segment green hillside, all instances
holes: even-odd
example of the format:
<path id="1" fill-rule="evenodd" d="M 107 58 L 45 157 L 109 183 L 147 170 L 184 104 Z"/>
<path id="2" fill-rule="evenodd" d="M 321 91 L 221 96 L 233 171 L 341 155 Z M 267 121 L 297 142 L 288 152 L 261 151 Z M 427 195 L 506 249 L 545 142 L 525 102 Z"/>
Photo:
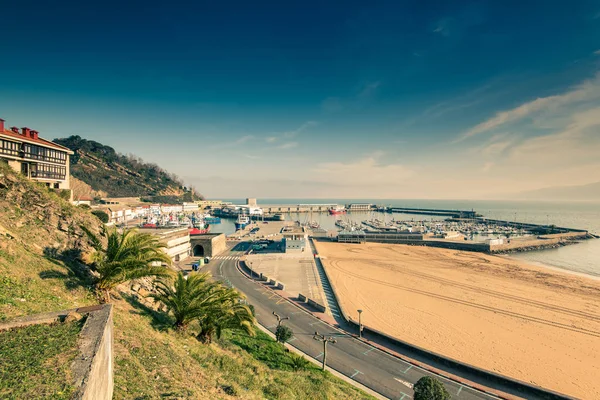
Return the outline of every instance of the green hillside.
<path id="1" fill-rule="evenodd" d="M 84 139 L 79 136 L 71 136 L 67 138 L 54 139 L 54 142 L 73 150 L 75 154 L 71 158 L 71 175 L 87 184 L 95 191 L 107 193 L 109 197 L 134 197 L 157 196 L 168 196 L 188 201 L 198 200 L 202 197 L 198 194 L 185 188 L 183 182 L 179 177 L 164 170 L 155 164 L 147 163 L 133 155 L 123 155 L 116 152 L 113 148 L 94 141 Z"/>
<path id="2" fill-rule="evenodd" d="M 313 366 L 305 370 L 294 371 L 291 356 L 281 346 L 259 331 L 257 336 L 252 338 L 235 331 L 228 332 L 220 339 L 210 344 L 203 344 L 188 334 L 173 331 L 167 316 L 149 305 L 145 299 L 131 290 L 129 284 L 119 286 L 114 303 L 114 315 L 115 399 L 361 399 L 372 398 L 345 382 Z M 93 287 L 93 278 L 85 263 L 89 249 L 80 225 L 96 232 L 99 228 L 98 220 L 83 209 L 72 206 L 44 187 L 25 180 L 0 163 L 0 320 L 41 312 L 95 304 L 97 300 Z"/>

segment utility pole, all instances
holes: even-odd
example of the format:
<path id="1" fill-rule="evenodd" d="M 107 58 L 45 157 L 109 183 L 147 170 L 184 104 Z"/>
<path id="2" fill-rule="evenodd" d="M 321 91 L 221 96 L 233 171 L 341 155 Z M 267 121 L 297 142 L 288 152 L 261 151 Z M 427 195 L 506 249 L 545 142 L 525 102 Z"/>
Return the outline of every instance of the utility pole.
<path id="1" fill-rule="evenodd" d="M 361 315 L 363 310 L 362 309 L 358 309 L 359 319 L 359 338 L 362 338 L 362 329 L 363 331 L 361 320 Z"/>
<path id="2" fill-rule="evenodd" d="M 282 323 L 284 320 L 288 320 L 290 319 L 288 315 L 288 317 L 282 317 L 278 315 L 274 310 L 272 313 L 277 319 L 278 323 L 277 327 L 279 327 Z"/>
<path id="3" fill-rule="evenodd" d="M 330 341 L 334 345 L 337 341 L 332 337 L 327 337 L 324 335 L 322 335 L 317 332 L 315 332 L 315 334 L 313 338 L 315 340 L 321 341 L 323 344 L 323 353 L 322 370 L 325 370 L 326 365 L 327 349 L 327 345 Z"/>

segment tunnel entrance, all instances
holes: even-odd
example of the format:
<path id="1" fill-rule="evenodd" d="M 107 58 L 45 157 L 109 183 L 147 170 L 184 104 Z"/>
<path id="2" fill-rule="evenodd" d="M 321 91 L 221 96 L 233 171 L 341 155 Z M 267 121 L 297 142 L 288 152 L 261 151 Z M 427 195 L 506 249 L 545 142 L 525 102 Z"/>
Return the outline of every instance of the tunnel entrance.
<path id="1" fill-rule="evenodd" d="M 193 249 L 193 255 L 196 257 L 203 257 L 205 254 L 204 248 L 203 246 L 198 244 L 199 245 L 195 245 Z"/>

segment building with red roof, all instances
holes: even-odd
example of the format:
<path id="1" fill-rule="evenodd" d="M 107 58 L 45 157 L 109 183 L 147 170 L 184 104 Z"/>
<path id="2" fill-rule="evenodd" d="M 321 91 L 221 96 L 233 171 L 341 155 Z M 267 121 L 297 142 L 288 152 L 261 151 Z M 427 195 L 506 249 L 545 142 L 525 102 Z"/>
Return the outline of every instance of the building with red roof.
<path id="1" fill-rule="evenodd" d="M 25 127 L 21 128 L 13 127 L 6 129 L 4 120 L 0 118 L 0 161 L 7 164 L 30 179 L 44 183 L 50 188 L 59 189 L 70 189 L 70 163 L 69 156 L 74 153 L 70 149 L 39 137 L 38 131 Z"/>

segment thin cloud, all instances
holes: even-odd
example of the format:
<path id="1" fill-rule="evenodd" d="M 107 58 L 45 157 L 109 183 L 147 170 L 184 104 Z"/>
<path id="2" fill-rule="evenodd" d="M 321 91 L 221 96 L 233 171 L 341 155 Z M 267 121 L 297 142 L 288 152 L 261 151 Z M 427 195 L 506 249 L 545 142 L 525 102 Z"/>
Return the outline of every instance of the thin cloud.
<path id="1" fill-rule="evenodd" d="M 254 135 L 245 135 L 233 141 L 225 142 L 224 142 L 210 146 L 210 148 L 215 149 L 220 149 L 236 147 L 244 144 L 253 139 L 254 139 Z"/>
<path id="2" fill-rule="evenodd" d="M 321 180 L 335 182 L 342 184 L 367 185 L 389 185 L 394 182 L 402 181 L 413 176 L 415 171 L 401 164 L 385 164 L 379 159 L 383 153 L 378 151 L 373 153 L 353 162 L 346 163 L 342 162 L 331 162 L 318 164 L 313 171 L 318 174 Z"/>
<path id="3" fill-rule="evenodd" d="M 593 54 L 598 55 L 600 55 L 600 49 L 599 49 L 595 51 L 594 50 Z"/>
<path id="4" fill-rule="evenodd" d="M 594 78 L 583 82 L 572 89 L 562 94 L 540 98 L 523 104 L 515 108 L 505 111 L 499 112 L 493 117 L 475 126 L 462 134 L 455 142 L 459 142 L 469 138 L 495 129 L 505 124 L 515 122 L 542 111 L 553 110 L 559 107 L 581 102 L 600 99 L 600 74 L 596 74 Z"/>
<path id="5" fill-rule="evenodd" d="M 307 121 L 295 129 L 290 131 L 282 132 L 276 135 L 265 138 L 267 143 L 274 143 L 282 139 L 290 139 L 294 137 L 312 127 L 318 125 L 318 121 Z"/>
<path id="6" fill-rule="evenodd" d="M 321 110 L 326 113 L 334 113 L 344 110 L 360 108 L 369 103 L 376 95 L 378 90 L 381 85 L 381 81 L 375 81 L 373 82 L 369 82 L 361 86 L 359 90 L 355 94 L 345 98 L 339 97 L 328 97 L 321 102 Z"/>
<path id="7" fill-rule="evenodd" d="M 297 142 L 287 142 L 289 143 L 285 143 L 277 147 L 277 148 L 282 149 L 289 149 L 297 147 L 300 144 Z"/>

